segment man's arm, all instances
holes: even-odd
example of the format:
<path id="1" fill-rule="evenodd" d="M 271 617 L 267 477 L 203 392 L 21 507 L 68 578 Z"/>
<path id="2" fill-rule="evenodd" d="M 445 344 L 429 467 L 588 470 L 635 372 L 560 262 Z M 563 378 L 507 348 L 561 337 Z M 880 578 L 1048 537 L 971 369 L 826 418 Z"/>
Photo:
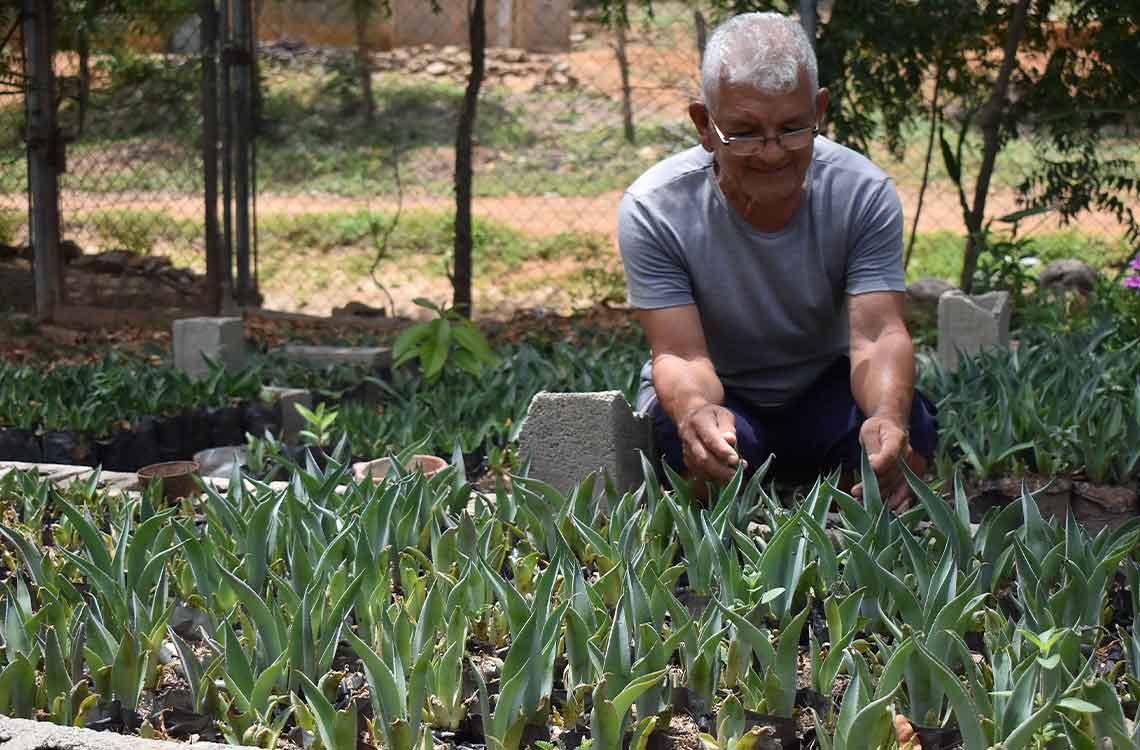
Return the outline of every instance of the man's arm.
<path id="1" fill-rule="evenodd" d="M 903 318 L 903 294 L 899 292 L 874 292 L 849 296 L 851 380 L 852 393 L 866 419 L 859 436 L 879 482 L 882 495 L 893 508 L 900 509 L 908 499 L 908 488 L 898 462 L 900 458 L 911 462 L 913 455 L 909 442 L 909 421 L 915 381 L 914 347 Z M 861 495 L 861 486 L 855 492 Z"/>
<path id="2" fill-rule="evenodd" d="M 636 314 L 645 331 L 652 350 L 654 387 L 662 407 L 677 425 L 682 442 L 685 464 L 692 476 L 723 481 L 731 478 L 739 459 L 733 447 L 736 440 L 734 415 L 723 407 L 724 389 L 709 356 L 698 310 L 694 304 L 652 310 L 640 309 Z"/>

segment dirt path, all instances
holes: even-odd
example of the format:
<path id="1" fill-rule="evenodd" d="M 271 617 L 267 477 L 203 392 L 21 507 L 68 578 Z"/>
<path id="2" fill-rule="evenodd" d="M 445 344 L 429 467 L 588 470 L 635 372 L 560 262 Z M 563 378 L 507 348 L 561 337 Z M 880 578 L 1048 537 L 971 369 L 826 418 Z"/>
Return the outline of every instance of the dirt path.
<path id="1" fill-rule="evenodd" d="M 592 196 L 560 196 L 552 194 L 533 196 L 479 197 L 474 200 L 473 210 L 475 215 L 498 222 L 536 237 L 546 237 L 569 231 L 593 233 L 614 238 L 619 191 L 611 191 Z M 64 216 L 128 206 L 168 212 L 174 218 L 200 220 L 203 214 L 202 198 L 194 194 L 162 192 L 114 192 L 100 193 L 65 191 L 60 202 Z M 296 215 L 367 210 L 390 213 L 396 209 L 397 201 L 389 197 L 348 197 L 329 194 L 262 194 L 257 198 L 258 215 Z M 924 232 L 942 230 L 964 233 L 960 207 L 956 196 L 939 184 L 927 190 L 918 230 Z M 1081 217 L 1079 227 L 1082 232 L 1118 237 L 1123 230 L 1114 217 L 1106 212 L 1088 212 Z M 453 200 L 437 196 L 410 194 L 403 198 L 403 210 L 454 211 Z M 993 190 L 986 205 L 991 216 L 999 216 L 1019 209 L 1016 193 L 1011 190 Z M 1026 221 L 1021 230 L 1023 234 L 1057 230 L 1061 225 L 1055 216 L 1043 215 Z M 902 185 L 900 192 L 908 232 L 917 206 L 917 190 Z M 5 202 L 12 196 L 1 196 L 0 202 Z M 1131 207 L 1140 212 L 1138 202 Z"/>

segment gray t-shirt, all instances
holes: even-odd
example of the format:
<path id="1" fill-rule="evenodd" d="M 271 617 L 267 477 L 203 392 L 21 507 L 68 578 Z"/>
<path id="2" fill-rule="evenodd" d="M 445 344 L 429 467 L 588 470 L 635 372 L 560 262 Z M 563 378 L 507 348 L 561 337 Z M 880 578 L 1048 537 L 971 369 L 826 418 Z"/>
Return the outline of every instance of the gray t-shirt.
<path id="1" fill-rule="evenodd" d="M 777 232 L 759 232 L 728 204 L 717 182 L 711 154 L 698 145 L 650 167 L 626 192 L 619 208 L 618 235 L 626 275 L 629 303 L 639 309 L 652 309 L 697 304 L 711 360 L 726 390 L 760 408 L 778 407 L 792 401 L 849 348 L 848 294 L 906 290 L 902 262 L 903 219 L 900 200 L 889 177 L 862 155 L 822 137 L 816 137 L 804 202 L 788 226 Z"/>

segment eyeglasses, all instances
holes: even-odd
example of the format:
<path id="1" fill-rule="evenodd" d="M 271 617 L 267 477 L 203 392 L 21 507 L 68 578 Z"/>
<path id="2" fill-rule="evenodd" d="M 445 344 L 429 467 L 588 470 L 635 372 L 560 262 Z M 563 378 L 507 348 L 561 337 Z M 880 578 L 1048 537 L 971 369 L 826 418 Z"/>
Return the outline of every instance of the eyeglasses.
<path id="1" fill-rule="evenodd" d="M 764 151 L 769 142 L 774 142 L 783 149 L 789 151 L 801 150 L 810 145 L 813 139 L 821 130 L 818 125 L 785 132 L 775 137 L 760 135 L 726 136 L 717 125 L 710 114 L 709 121 L 720 141 L 731 153 L 742 156 L 749 156 L 758 154 Z"/>

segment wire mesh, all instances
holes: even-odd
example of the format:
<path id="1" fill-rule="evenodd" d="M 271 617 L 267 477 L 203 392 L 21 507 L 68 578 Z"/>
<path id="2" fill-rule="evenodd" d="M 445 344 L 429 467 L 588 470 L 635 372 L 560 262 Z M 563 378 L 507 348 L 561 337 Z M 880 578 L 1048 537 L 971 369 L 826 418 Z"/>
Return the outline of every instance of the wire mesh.
<path id="1" fill-rule="evenodd" d="M 447 270 L 456 117 L 470 68 L 463 15 L 467 2 L 444 2 L 434 15 L 421 0 L 392 1 L 391 15 L 377 11 L 359 28 L 347 2 L 326 4 L 323 17 L 305 15 L 300 4 L 264 2 L 259 20 L 264 125 L 258 141 L 262 289 L 268 304 L 324 313 L 352 298 L 413 313 L 412 297 L 450 298 Z M 486 75 L 480 95 L 475 151 L 476 305 L 483 315 L 532 304 L 563 308 L 600 298 L 622 299 L 622 279 L 614 241 L 616 209 L 622 190 L 657 160 L 697 143 L 687 110 L 699 87 L 698 3 L 655 2 L 652 16 L 631 5 L 624 46 L 629 81 L 623 86 L 617 34 L 588 3 L 487 0 Z M 922 187 L 929 129 L 921 124 L 911 130 L 901 159 L 876 146 L 868 155 L 893 177 L 903 201 L 909 231 L 916 214 L 918 236 L 930 242 L 964 241 L 965 227 L 957 189 L 946 175 L 936 142 L 925 191 Z M 1015 143 L 1000 155 L 986 213 L 998 217 L 1020 209 L 1017 187 L 1034 165 L 1035 151 Z M 1113 245 L 1125 231 L 1112 215 L 1093 213 L 1082 216 L 1080 230 Z M 370 121 L 359 73 L 359 39 L 367 43 L 374 116 Z M 1019 233 L 1055 233 L 1060 227 L 1057 214 L 1042 214 L 1020 222 Z M 306 214 L 323 229 L 304 231 L 298 227 Z M 1122 140 L 1119 151 L 1135 159 L 1136 149 Z M 977 161 L 967 148 L 967 177 Z M 384 242 L 397 210 L 402 218 Z M 700 14 L 711 25 L 715 16 L 707 7 Z M 628 131 L 623 106 L 628 95 L 630 112 Z M 371 269 L 384 288 L 369 279 Z"/>
<path id="2" fill-rule="evenodd" d="M 442 0 L 438 14 L 427 0 L 328 0 L 257 0 L 256 225 L 259 283 L 266 307 L 324 313 L 355 300 L 403 314 L 416 313 L 414 297 L 449 300 L 456 123 L 470 69 L 464 0 Z M 617 203 L 624 188 L 656 161 L 697 143 L 686 108 L 698 94 L 699 26 L 717 17 L 699 2 L 657 1 L 651 16 L 633 2 L 623 39 L 590 2 L 565 0 L 486 0 L 487 54 L 474 137 L 475 297 L 479 315 L 507 314 L 520 306 L 562 308 L 625 297 L 614 239 Z M 61 197 L 64 236 L 89 255 L 112 250 L 133 274 L 147 268 L 162 290 L 181 300 L 201 293 L 201 281 L 186 272 L 204 272 L 200 33 L 196 14 L 153 12 L 145 17 L 105 17 L 89 36 L 88 76 L 83 75 L 77 38 L 62 35 L 56 65 L 61 82 L 61 125 L 70 139 Z M 922 189 L 929 132 L 922 123 L 910 129 L 901 159 L 874 145 L 868 155 L 892 176 L 903 200 L 908 230 L 917 215 L 917 261 L 929 244 L 961 242 L 965 232 L 958 192 L 947 176 L 935 143 L 926 189 Z M 0 87 L 0 242 L 26 242 L 26 174 L 21 133 L 22 101 Z M 1019 208 L 1017 187 L 1035 165 L 1039 152 L 1017 141 L 1001 151 L 986 214 L 997 217 Z M 1108 212 L 1081 214 L 1079 231 L 1113 248 L 1125 230 Z M 69 297 L 95 304 L 124 304 L 122 289 L 75 288 L 69 275 Z M 1020 235 L 1061 237 L 1055 212 L 1021 221 Z M 1136 161 L 1139 149 L 1123 137 L 1111 152 Z M 976 149 L 967 148 L 964 172 L 976 169 Z M 76 28 L 75 19 L 62 19 L 61 28 Z"/>
<path id="3" fill-rule="evenodd" d="M 196 14 L 189 10 L 178 13 L 102 17 L 86 36 L 87 60 L 83 61 L 82 18 L 60 17 L 61 36 L 54 66 L 62 101 L 58 119 L 67 144 L 67 167 L 60 179 L 61 237 L 74 243 L 86 256 L 68 266 L 66 297 L 73 303 L 112 307 L 191 306 L 199 303 L 204 292 L 200 276 L 204 271 L 203 190 L 200 107 L 201 87 L 200 36 Z M 101 275 L 114 274 L 120 283 L 110 285 Z"/>

